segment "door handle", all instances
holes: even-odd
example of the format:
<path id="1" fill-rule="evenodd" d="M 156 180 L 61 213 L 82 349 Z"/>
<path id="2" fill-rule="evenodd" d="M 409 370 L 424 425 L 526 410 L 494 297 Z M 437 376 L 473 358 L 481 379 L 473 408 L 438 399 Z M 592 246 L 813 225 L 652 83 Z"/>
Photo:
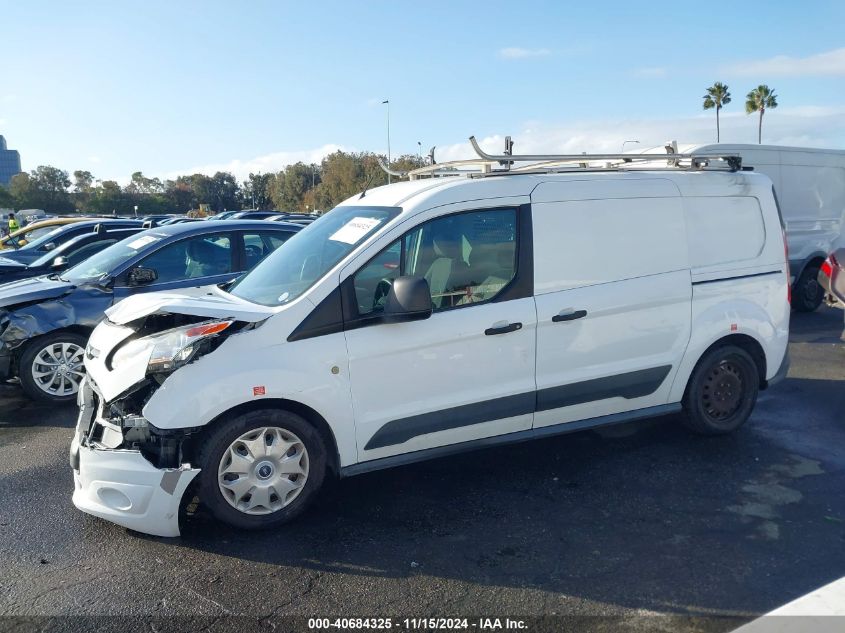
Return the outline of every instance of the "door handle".
<path id="1" fill-rule="evenodd" d="M 489 328 L 485 330 L 484 334 L 489 336 L 492 335 L 504 334 L 516 331 L 522 328 L 522 323 L 517 322 L 500 326 L 496 326 Z"/>
<path id="2" fill-rule="evenodd" d="M 560 313 L 552 317 L 552 322 L 559 322 L 576 320 L 585 317 L 587 314 L 587 310 L 580 310 L 564 313 Z"/>

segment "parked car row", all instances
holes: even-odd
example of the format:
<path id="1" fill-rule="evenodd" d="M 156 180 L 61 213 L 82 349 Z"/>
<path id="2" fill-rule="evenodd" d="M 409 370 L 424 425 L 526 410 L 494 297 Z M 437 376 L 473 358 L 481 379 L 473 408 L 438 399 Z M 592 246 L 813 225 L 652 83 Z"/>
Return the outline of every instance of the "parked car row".
<path id="1" fill-rule="evenodd" d="M 0 238 L 0 250 L 23 248 L 30 242 L 42 236 L 56 228 L 63 225 L 83 221 L 90 218 L 78 217 L 80 218 L 55 218 L 47 219 L 30 223 L 11 234 Z"/>
<path id="2" fill-rule="evenodd" d="M 83 373 L 82 354 L 88 337 L 109 306 L 132 294 L 180 289 L 229 282 L 259 262 L 302 228 L 296 224 L 279 222 L 235 221 L 221 225 L 217 223 L 184 223 L 143 230 L 139 220 L 104 220 L 96 222 L 80 222 L 57 230 L 8 255 L 9 261 L 0 260 L 0 379 L 18 377 L 25 392 L 33 398 L 55 402 L 72 401 L 76 396 Z"/>

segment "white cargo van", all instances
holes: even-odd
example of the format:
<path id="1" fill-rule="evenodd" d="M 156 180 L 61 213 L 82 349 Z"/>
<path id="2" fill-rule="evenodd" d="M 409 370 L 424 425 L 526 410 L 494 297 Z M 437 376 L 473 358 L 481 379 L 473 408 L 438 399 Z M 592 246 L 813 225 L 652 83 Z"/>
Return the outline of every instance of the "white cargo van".
<path id="1" fill-rule="evenodd" d="M 768 176 L 773 182 L 785 223 L 789 250 L 789 260 L 792 279 L 792 307 L 799 311 L 813 311 L 821 304 L 824 294 L 817 281 L 819 270 L 826 256 L 838 247 L 845 246 L 845 151 L 825 149 L 745 144 L 682 145 L 677 150 L 696 155 L 734 154 L 741 157 L 743 166 Z"/>
<path id="2" fill-rule="evenodd" d="M 79 509 L 138 531 L 165 536 L 178 535 L 180 502 L 196 494 L 218 519 L 243 528 L 267 527 L 291 520 L 312 500 L 327 476 L 346 476 L 472 449 L 672 413 L 698 433 L 732 432 L 749 418 L 759 392 L 785 375 L 789 318 L 788 275 L 782 226 L 769 177 L 735 170 L 735 161 L 715 159 L 680 167 L 643 170 L 579 168 L 565 161 L 510 169 L 521 157 L 484 157 L 473 174 L 461 174 L 467 164 L 439 165 L 410 173 L 412 180 L 368 191 L 347 200 L 295 236 L 232 286 L 209 289 L 205 297 L 155 293 L 132 297 L 114 306 L 91 336 L 85 355 L 87 377 L 80 390 L 80 416 L 70 455 L 75 483 L 74 502 Z"/>

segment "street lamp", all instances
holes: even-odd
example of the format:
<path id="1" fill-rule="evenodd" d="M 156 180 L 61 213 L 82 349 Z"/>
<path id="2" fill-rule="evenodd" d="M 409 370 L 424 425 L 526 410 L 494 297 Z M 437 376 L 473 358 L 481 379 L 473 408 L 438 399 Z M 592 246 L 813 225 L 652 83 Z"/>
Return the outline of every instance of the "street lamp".
<path id="1" fill-rule="evenodd" d="M 418 157 L 421 161 L 421 143 L 422 142 L 418 141 Z"/>
<path id="2" fill-rule="evenodd" d="M 388 98 L 381 103 L 387 105 L 387 145 L 388 153 L 387 157 L 388 163 L 388 167 L 390 167 L 391 160 L 390 137 L 390 103 Z M 392 183 L 391 182 L 391 176 L 388 172 L 388 184 Z"/>
<path id="3" fill-rule="evenodd" d="M 629 143 L 640 144 L 640 140 L 625 140 L 622 144 L 622 148 L 621 153 L 625 153 L 625 145 Z"/>

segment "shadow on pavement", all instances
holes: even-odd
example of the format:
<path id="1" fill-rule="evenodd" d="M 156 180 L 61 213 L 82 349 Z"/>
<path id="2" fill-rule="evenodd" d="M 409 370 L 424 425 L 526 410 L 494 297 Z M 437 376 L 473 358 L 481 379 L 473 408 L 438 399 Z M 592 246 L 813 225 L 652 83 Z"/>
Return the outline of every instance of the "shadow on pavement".
<path id="1" fill-rule="evenodd" d="M 0 383 L 0 432 L 5 428 L 26 427 L 52 427 L 71 428 L 75 425 L 77 411 L 75 403 L 59 405 L 32 401 L 24 394 L 19 385 L 12 383 Z"/>
<path id="2" fill-rule="evenodd" d="M 539 589 L 625 607 L 684 613 L 760 613 L 818 585 L 819 578 L 838 578 L 845 563 L 845 500 L 835 492 L 845 484 L 842 472 L 829 473 L 802 449 L 766 438 L 759 432 L 769 416 L 755 415 L 750 424 L 731 437 L 703 438 L 689 435 L 674 417 L 621 427 L 614 437 L 587 432 L 472 453 L 340 481 L 300 521 L 272 532 L 239 533 L 217 525 L 201 514 L 185 522 L 180 546 L 272 565 L 379 578 L 401 578 L 421 574 L 482 585 Z M 801 503 L 806 487 L 825 489 L 812 503 Z M 845 438 L 842 428 L 820 429 L 841 446 Z"/>

